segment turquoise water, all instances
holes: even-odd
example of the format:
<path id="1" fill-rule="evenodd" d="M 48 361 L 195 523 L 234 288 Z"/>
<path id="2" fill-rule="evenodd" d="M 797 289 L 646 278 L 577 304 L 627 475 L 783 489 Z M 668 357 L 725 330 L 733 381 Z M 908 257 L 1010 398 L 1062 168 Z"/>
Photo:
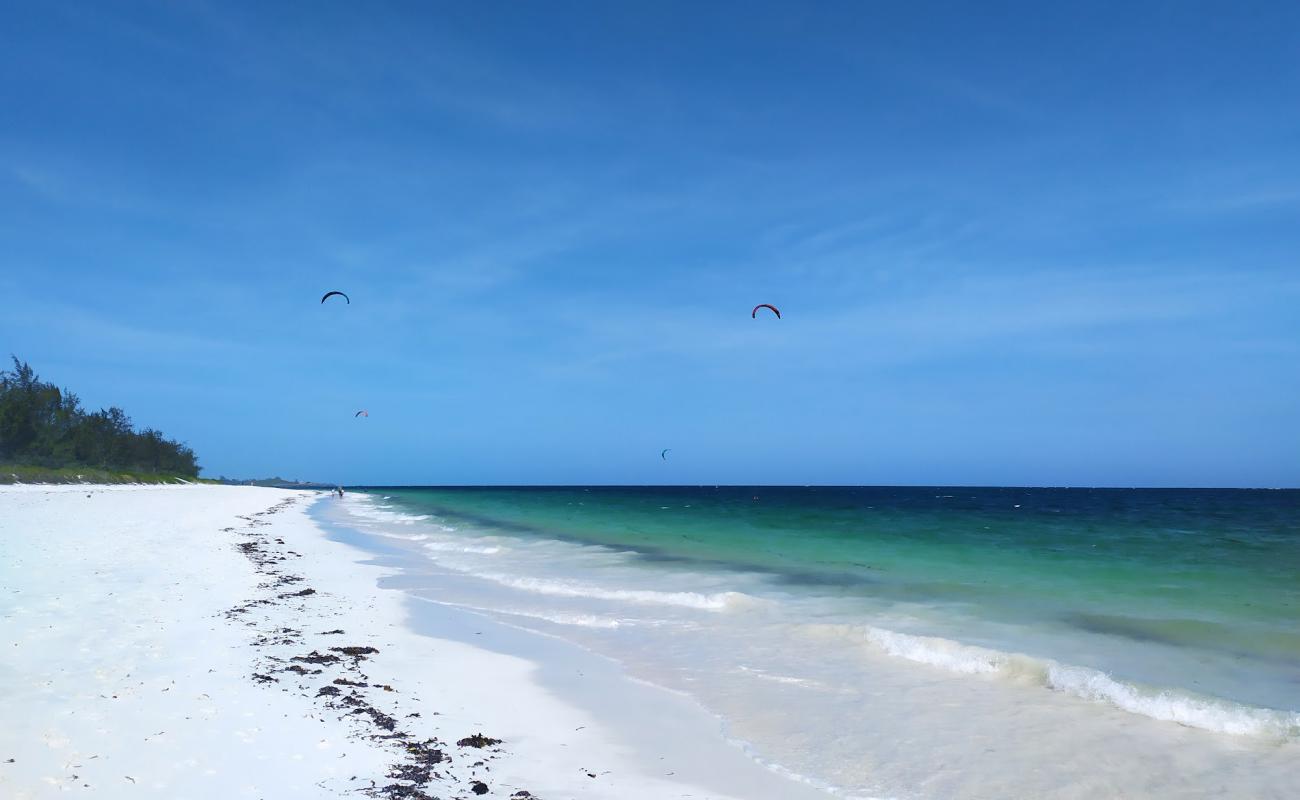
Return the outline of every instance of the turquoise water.
<path id="1" fill-rule="evenodd" d="M 887 743 L 872 726 L 903 726 L 919 699 L 885 720 L 879 687 L 925 699 L 927 710 L 955 703 L 991 703 L 990 720 L 1002 718 L 1005 705 L 1021 708 L 1004 737 L 1021 736 L 1027 707 L 1048 731 L 1059 725 L 1154 725 L 1144 742 L 1162 742 L 1172 722 L 1210 738 L 1179 744 L 1187 752 L 1207 746 L 1206 764 L 1227 753 L 1220 740 L 1238 747 L 1291 748 L 1300 731 L 1300 491 L 773 487 L 571 488 L 374 488 L 352 511 L 378 531 L 409 540 L 445 575 L 423 588 L 426 599 L 471 608 L 573 640 L 626 663 L 635 674 L 696 696 L 761 756 L 828 786 L 905 795 L 914 773 L 873 759 Z M 804 712 L 813 707 L 827 726 L 859 733 L 835 753 L 794 746 L 789 740 L 812 729 Z M 854 709 L 845 698 L 870 698 L 872 707 Z M 929 722 L 958 729 L 938 715 Z"/>

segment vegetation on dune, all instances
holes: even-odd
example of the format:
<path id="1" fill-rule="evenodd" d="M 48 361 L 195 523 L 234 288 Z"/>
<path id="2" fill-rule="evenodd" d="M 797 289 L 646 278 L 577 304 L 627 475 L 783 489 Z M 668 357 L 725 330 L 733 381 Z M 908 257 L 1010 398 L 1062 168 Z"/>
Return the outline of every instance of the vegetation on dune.
<path id="1" fill-rule="evenodd" d="M 188 446 L 165 437 L 152 427 L 137 431 L 127 413 L 116 407 L 86 413 L 75 394 L 40 380 L 30 366 L 14 357 L 12 371 L 0 371 L 0 465 L 11 464 L 16 466 L 0 466 L 0 482 L 19 480 L 37 482 L 43 479 L 55 482 L 83 480 L 95 482 L 156 481 L 168 478 L 195 478 L 200 470 L 194 453 Z"/>
<path id="2" fill-rule="evenodd" d="M 128 472 L 92 467 L 77 466 L 73 467 L 41 467 L 24 464 L 0 463 L 0 484 L 62 484 L 77 483 L 100 484 L 123 484 L 134 483 L 157 484 L 192 483 L 216 484 L 220 481 L 184 475 L 144 472 Z"/>

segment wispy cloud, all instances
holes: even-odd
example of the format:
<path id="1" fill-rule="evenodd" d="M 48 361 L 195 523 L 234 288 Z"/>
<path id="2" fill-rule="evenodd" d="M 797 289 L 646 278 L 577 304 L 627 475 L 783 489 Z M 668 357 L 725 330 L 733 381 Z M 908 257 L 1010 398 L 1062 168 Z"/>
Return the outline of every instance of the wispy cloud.
<path id="1" fill-rule="evenodd" d="M 1300 279 L 1279 280 L 1277 273 L 1224 275 L 1207 272 L 1185 274 L 1114 270 L 1086 273 L 1065 271 L 955 279 L 862 302 L 845 301 L 809 309 L 786 306 L 784 320 L 750 324 L 744 309 L 654 308 L 584 304 L 581 310 L 562 314 L 559 322 L 579 332 L 574 338 L 588 354 L 560 366 L 560 371 L 601 369 L 616 364 L 666 356 L 688 363 L 734 364 L 739 371 L 752 370 L 760 361 L 778 358 L 784 373 L 868 366 L 892 366 L 995 353 L 1013 353 L 1095 358 L 1138 353 L 1149 347 L 1172 349 L 1202 348 L 1206 353 L 1238 350 L 1262 344 L 1273 349 L 1282 342 L 1246 327 L 1225 338 L 1222 325 L 1201 329 L 1206 323 L 1241 320 L 1254 307 L 1286 297 L 1300 303 Z M 1142 338 L 1172 328 L 1181 331 L 1173 340 Z M 1294 342 L 1287 351 L 1300 354 L 1300 342 Z"/>

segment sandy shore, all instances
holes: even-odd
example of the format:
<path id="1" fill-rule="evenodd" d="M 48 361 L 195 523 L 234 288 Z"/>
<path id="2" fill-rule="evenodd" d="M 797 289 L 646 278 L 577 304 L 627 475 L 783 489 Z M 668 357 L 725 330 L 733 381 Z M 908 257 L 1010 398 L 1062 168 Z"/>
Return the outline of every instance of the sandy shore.
<path id="1" fill-rule="evenodd" d="M 463 617 L 414 614 L 405 594 L 378 586 L 393 571 L 330 535 L 307 512 L 320 494 L 243 487 L 15 487 L 0 487 L 0 662 L 0 797 L 51 797 L 67 791 L 92 791 L 108 797 L 261 798 L 352 796 L 543 798 L 813 798 L 825 795 L 763 769 L 724 741 L 715 722 L 682 698 L 622 678 L 616 667 L 579 660 L 564 650 L 520 642 L 505 647 L 506 632 L 479 630 Z M 582 687 L 587 703 L 567 703 L 545 687 L 560 680 Z M 469 644 L 478 635 L 496 636 L 491 648 Z"/>

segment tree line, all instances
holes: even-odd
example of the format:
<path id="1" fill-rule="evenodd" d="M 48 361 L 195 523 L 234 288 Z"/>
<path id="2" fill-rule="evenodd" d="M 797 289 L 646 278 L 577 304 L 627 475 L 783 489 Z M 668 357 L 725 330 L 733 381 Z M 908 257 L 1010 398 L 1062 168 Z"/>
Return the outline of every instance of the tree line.
<path id="1" fill-rule="evenodd" d="M 13 371 L 0 371 L 0 461 L 44 467 L 98 467 L 112 470 L 162 473 L 197 477 L 199 468 L 195 454 L 188 446 L 165 437 L 152 427 L 137 431 L 123 409 L 115 407 L 88 413 L 83 409 L 77 396 L 50 383 L 41 381 L 29 365 L 13 357 Z"/>

